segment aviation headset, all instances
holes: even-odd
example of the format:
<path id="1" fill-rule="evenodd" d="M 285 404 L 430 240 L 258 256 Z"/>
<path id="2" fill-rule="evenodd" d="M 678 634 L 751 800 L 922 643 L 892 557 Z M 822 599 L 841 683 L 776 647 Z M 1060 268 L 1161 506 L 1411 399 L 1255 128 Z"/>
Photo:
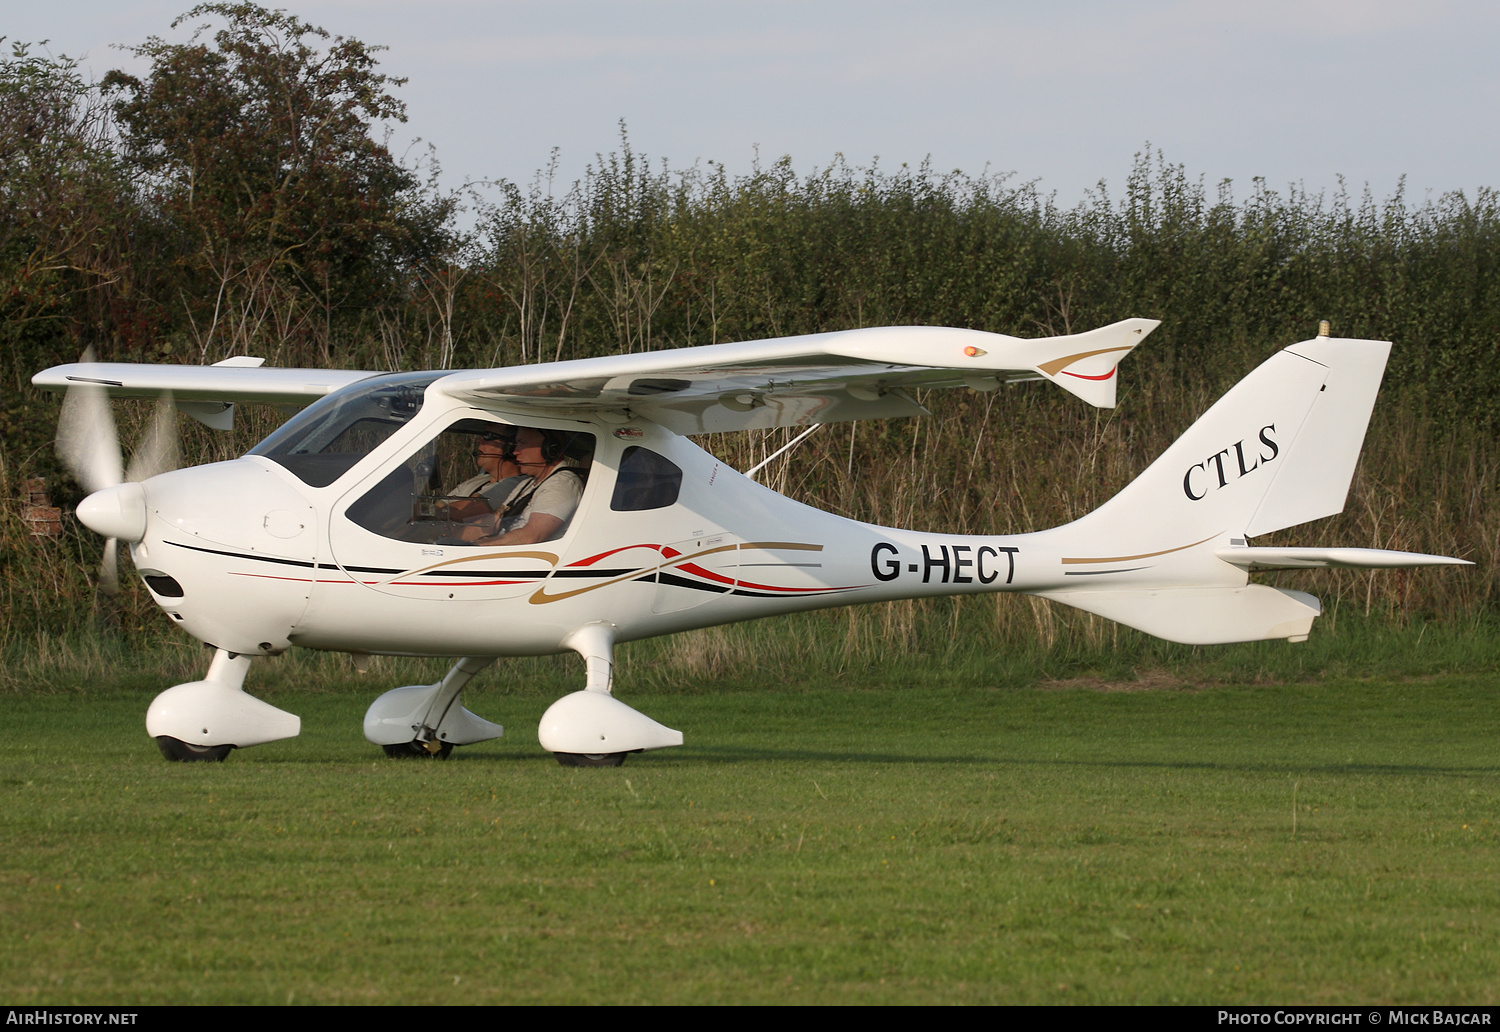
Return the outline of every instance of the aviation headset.
<path id="1" fill-rule="evenodd" d="M 541 450 L 544 460 L 549 464 L 557 461 L 563 457 L 569 442 L 562 440 L 560 435 L 556 435 L 553 431 L 541 430 L 542 439 Z"/>
<path id="2" fill-rule="evenodd" d="M 539 430 L 543 438 L 541 448 L 544 459 L 549 464 L 562 459 L 584 434 L 576 431 Z"/>
<path id="3" fill-rule="evenodd" d="M 540 448 L 544 461 L 549 465 L 564 457 L 582 434 L 576 432 L 552 430 L 532 427 L 542 438 Z M 520 428 L 510 428 L 508 433 L 503 430 L 486 432 L 482 435 L 484 439 L 499 440 L 505 447 L 507 456 L 514 460 L 514 453 L 516 445 L 516 431 Z"/>

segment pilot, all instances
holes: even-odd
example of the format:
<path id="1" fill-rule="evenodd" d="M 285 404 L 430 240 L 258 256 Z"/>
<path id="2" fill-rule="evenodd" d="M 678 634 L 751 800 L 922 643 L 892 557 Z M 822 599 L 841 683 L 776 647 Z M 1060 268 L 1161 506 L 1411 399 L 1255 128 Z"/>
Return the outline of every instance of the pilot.
<path id="1" fill-rule="evenodd" d="M 524 477 L 516 462 L 513 430 L 498 430 L 481 434 L 475 446 L 474 456 L 481 473 L 458 485 L 444 506 L 444 512 L 449 520 L 467 520 L 487 516 L 503 506 L 504 500 L 514 492 Z"/>
<path id="2" fill-rule="evenodd" d="M 492 516 L 475 521 L 477 525 L 465 529 L 464 538 L 474 544 L 487 545 L 527 544 L 551 540 L 561 536 L 578 505 L 584 487 L 584 474 L 578 463 L 566 454 L 569 435 L 523 427 L 516 432 L 515 461 L 524 477 L 496 508 Z"/>

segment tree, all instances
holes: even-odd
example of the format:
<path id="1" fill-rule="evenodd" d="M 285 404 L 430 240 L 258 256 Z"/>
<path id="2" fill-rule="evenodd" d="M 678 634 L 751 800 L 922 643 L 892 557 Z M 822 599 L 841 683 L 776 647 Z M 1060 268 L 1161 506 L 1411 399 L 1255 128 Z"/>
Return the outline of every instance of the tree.
<path id="1" fill-rule="evenodd" d="M 131 280 L 125 257 L 133 215 L 128 181 L 113 149 L 107 106 L 96 89 L 83 81 L 72 59 L 35 53 L 29 44 L 13 43 L 9 58 L 0 59 L 0 344 L 6 388 L 0 392 L 0 435 L 10 456 L 39 457 L 46 467 L 52 405 L 39 401 L 28 380 L 40 368 L 76 357 L 85 345 L 110 343 L 118 334 L 117 320 L 129 306 L 119 303 Z"/>
<path id="2" fill-rule="evenodd" d="M 181 310 L 200 359 L 254 349 L 292 351 L 284 358 L 304 357 L 307 344 L 317 345 L 317 360 L 328 361 L 337 324 L 382 301 L 408 272 L 443 247 L 451 206 L 436 197 L 371 134 L 372 122 L 405 120 L 405 108 L 389 91 L 405 82 L 376 71 L 375 47 L 316 28 L 283 11 L 268 11 L 253 3 L 196 6 L 172 24 L 205 17 L 224 23 L 208 42 L 203 24 L 186 44 L 153 37 L 131 51 L 152 63 L 144 79 L 113 70 L 103 79 L 122 131 L 126 158 L 141 172 L 152 208 L 176 239 Z"/>

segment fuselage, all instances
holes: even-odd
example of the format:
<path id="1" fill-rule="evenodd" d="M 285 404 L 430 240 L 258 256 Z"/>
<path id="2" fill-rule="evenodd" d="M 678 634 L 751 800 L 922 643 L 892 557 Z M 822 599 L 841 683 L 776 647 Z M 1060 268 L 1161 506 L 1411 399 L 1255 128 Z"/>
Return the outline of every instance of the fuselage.
<path id="1" fill-rule="evenodd" d="M 319 444 L 317 419 L 306 420 L 302 451 L 261 447 L 241 459 L 163 474 L 146 482 L 148 529 L 132 554 L 156 600 L 175 622 L 200 639 L 238 654 L 271 654 L 293 645 L 358 653 L 433 655 L 529 655 L 563 651 L 563 639 L 582 625 L 603 622 L 623 641 L 793 611 L 934 595 L 1067 589 L 1096 576 L 1141 583 L 1139 556 L 1081 555 L 1058 530 L 1010 536 L 972 536 L 925 533 L 865 524 L 802 505 L 742 475 L 683 437 L 643 419 L 618 422 L 482 410 L 432 391 L 416 413 L 359 456 Z M 444 453 L 450 437 L 508 424 L 536 427 L 588 442 L 583 496 L 557 539 L 516 546 L 459 543 L 427 516 L 458 459 Z M 350 433 L 334 424 L 323 437 L 342 440 Z M 1229 569 L 1209 556 L 1215 577 Z"/>

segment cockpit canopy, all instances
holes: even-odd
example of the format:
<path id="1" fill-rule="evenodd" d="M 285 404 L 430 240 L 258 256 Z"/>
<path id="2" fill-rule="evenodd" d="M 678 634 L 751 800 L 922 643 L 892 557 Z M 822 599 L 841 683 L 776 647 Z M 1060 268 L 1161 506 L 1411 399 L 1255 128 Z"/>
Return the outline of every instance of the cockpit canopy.
<path id="1" fill-rule="evenodd" d="M 482 464 L 479 442 L 500 440 L 508 444 L 503 452 L 487 451 L 490 463 L 499 455 L 514 464 L 517 433 L 528 429 L 502 418 L 465 416 L 438 429 L 347 507 L 345 518 L 375 535 L 413 543 L 455 545 L 489 543 L 519 528 L 533 512 L 556 517 L 557 527 L 544 541 L 563 535 L 593 465 L 596 437 L 587 429 L 529 428 L 542 437 L 541 454 L 547 470 L 532 477 L 511 464 L 509 473 Z M 321 489 L 334 483 L 421 412 L 427 388 L 447 373 L 431 371 L 370 376 L 319 399 L 248 452 L 277 462 L 309 486 Z M 616 473 L 609 508 L 616 513 L 666 508 L 676 502 L 684 473 L 667 457 L 640 446 L 629 446 L 611 463 Z M 544 486 L 559 498 L 546 498 L 559 512 L 540 508 Z"/>
<path id="2" fill-rule="evenodd" d="M 309 406 L 248 452 L 279 463 L 311 487 L 327 487 L 420 412 L 427 387 L 447 373 L 428 371 L 387 374 L 360 380 L 326 396 Z"/>
<path id="3" fill-rule="evenodd" d="M 452 545 L 495 542 L 529 524 L 534 514 L 554 517 L 555 531 L 540 523 L 526 542 L 550 540 L 563 536 L 590 476 L 596 437 L 586 430 L 564 430 L 519 426 L 490 419 L 466 417 L 451 423 L 426 442 L 416 446 L 404 460 L 346 509 L 350 521 L 378 535 L 410 542 Z M 532 439 L 532 464 L 523 469 L 517 453 L 529 430 Z"/>

